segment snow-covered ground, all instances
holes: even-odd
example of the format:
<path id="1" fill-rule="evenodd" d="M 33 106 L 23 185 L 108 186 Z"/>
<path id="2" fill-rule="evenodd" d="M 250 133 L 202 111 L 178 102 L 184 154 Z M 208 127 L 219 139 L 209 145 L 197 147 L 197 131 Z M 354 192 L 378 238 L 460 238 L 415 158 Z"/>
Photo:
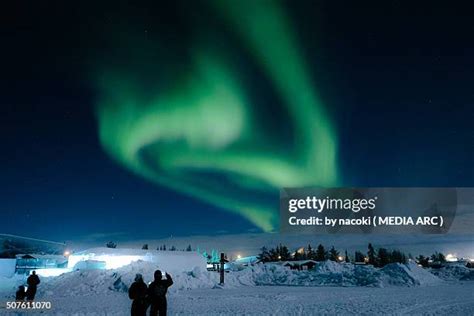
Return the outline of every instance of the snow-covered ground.
<path id="1" fill-rule="evenodd" d="M 188 291 L 177 297 L 170 296 L 170 310 L 171 314 L 226 315 L 267 315 L 271 314 L 280 315 L 359 314 L 371 315 L 390 314 L 418 314 L 429 313 L 443 315 L 474 315 L 474 283 L 461 285 L 452 285 L 440 287 L 386 288 L 376 288 L 358 287 L 354 288 L 340 287 L 282 287 L 268 286 L 223 290 L 211 290 L 207 289 Z"/>
<path id="2" fill-rule="evenodd" d="M 382 314 L 439 315 L 474 315 L 474 281 L 460 284 L 447 284 L 440 286 L 400 288 L 395 287 L 383 288 L 355 287 L 306 287 L 272 286 L 245 287 L 229 289 L 197 289 L 175 293 L 169 293 L 168 298 L 170 315 L 290 315 L 351 314 L 378 315 Z M 46 314 L 67 315 L 127 315 L 130 307 L 130 301 L 125 293 L 111 292 L 99 296 L 90 294 L 81 296 L 48 298 L 43 297 L 38 299 L 52 300 L 53 310 Z M 0 314 L 11 314 L 0 308 Z M 28 315 L 35 315 L 40 313 L 28 313 Z"/>
<path id="3" fill-rule="evenodd" d="M 218 274 L 197 269 L 189 272 L 182 272 L 173 275 L 175 283 L 168 294 L 170 315 L 266 315 L 271 314 L 284 315 L 345 314 L 405 314 L 474 315 L 474 283 L 470 277 L 472 270 L 459 266 L 449 267 L 436 271 L 436 275 L 413 264 L 406 265 L 392 264 L 380 269 L 376 269 L 370 266 L 361 266 L 331 262 L 318 263 L 314 271 L 295 271 L 276 264 L 262 264 L 237 272 L 226 273 L 226 286 L 218 286 Z M 135 262 L 130 265 L 114 270 L 90 270 L 69 272 L 58 277 L 42 278 L 37 297 L 37 301 L 51 301 L 53 309 L 45 314 L 68 315 L 127 315 L 131 304 L 126 291 L 136 273 L 142 273 L 146 282 L 151 281 L 156 265 L 149 262 Z M 11 300 L 16 285 L 22 282 L 21 278 L 0 280 L 3 285 L 0 290 L 0 314 L 13 314 L 5 309 L 5 302 Z M 36 313 L 28 312 L 28 316 Z"/>

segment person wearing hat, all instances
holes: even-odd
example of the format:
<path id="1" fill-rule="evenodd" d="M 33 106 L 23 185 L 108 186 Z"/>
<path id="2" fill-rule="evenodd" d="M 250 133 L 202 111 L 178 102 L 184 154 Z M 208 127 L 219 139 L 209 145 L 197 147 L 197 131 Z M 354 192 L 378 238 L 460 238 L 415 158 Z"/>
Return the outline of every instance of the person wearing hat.
<path id="1" fill-rule="evenodd" d="M 147 298 L 147 286 L 143 280 L 142 275 L 138 273 L 135 277 L 135 281 L 132 284 L 129 289 L 129 298 L 133 300 L 131 308 L 131 316 L 145 316 L 148 305 Z"/>

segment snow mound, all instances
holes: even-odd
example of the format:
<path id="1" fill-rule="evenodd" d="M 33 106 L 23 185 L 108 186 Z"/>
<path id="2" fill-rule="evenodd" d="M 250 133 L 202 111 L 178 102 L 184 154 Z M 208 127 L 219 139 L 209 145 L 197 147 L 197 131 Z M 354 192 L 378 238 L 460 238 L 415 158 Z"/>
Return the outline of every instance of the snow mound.
<path id="1" fill-rule="evenodd" d="M 13 277 L 0 276 L 0 292 L 15 293 L 19 286 L 26 283 L 26 276 L 22 275 L 15 274 Z"/>
<path id="2" fill-rule="evenodd" d="M 68 273 L 52 278 L 46 278 L 42 290 L 51 295 L 66 296 L 84 294 L 84 292 L 91 294 L 98 293 L 102 293 L 108 291 L 127 292 L 129 287 L 133 283 L 136 273 L 142 274 L 146 283 L 152 282 L 154 273 L 159 267 L 153 262 L 137 261 L 123 267 L 112 270 L 79 270 Z M 174 285 L 170 288 L 170 292 L 200 288 L 212 288 L 218 281 L 218 274 L 200 270 L 197 266 L 192 271 L 173 274 Z"/>
<path id="3" fill-rule="evenodd" d="M 173 274 L 174 285 L 169 289 L 171 293 L 199 288 L 216 289 L 266 285 L 279 286 L 359 286 L 374 287 L 430 285 L 442 282 L 439 278 L 414 264 L 403 265 L 399 264 L 390 264 L 381 269 L 368 265 L 357 265 L 327 261 L 318 263 L 313 270 L 299 271 L 277 264 L 258 264 L 240 271 L 225 273 L 225 285 L 219 286 L 219 274 L 215 272 L 204 271 L 198 268 L 185 272 Z M 93 295 L 111 291 L 116 292 L 127 292 L 135 277 L 136 273 L 142 274 L 146 283 L 151 282 L 157 265 L 151 262 L 139 261 L 114 270 L 80 270 L 63 274 L 57 277 L 45 278 L 40 291 L 48 295 L 55 295 L 61 297 L 69 297 L 73 295 Z"/>
<path id="4" fill-rule="evenodd" d="M 440 279 L 426 270 L 413 263 L 405 264 L 396 263 L 392 263 L 387 265 L 381 269 L 383 275 L 381 279 L 383 280 L 382 285 L 410 286 L 423 285 L 434 285 L 439 283 L 442 281 Z"/>
<path id="5" fill-rule="evenodd" d="M 474 281 L 474 270 L 470 270 L 472 271 L 468 271 L 470 272 L 459 279 L 462 281 Z"/>
<path id="6" fill-rule="evenodd" d="M 474 280 L 474 269 L 467 268 L 464 264 L 451 264 L 439 269 L 431 269 L 431 273 L 446 281 L 469 280 Z"/>
<path id="7" fill-rule="evenodd" d="M 320 263 L 315 266 L 314 271 L 318 272 L 319 273 L 341 273 L 348 270 L 346 269 L 350 266 L 344 263 L 339 263 L 332 261 L 326 261 L 321 263 Z"/>
<path id="8" fill-rule="evenodd" d="M 283 266 L 274 264 L 260 264 L 243 271 L 234 273 L 233 276 L 242 284 L 269 285 L 312 286 L 369 286 L 374 287 L 431 285 L 438 284 L 441 280 L 429 272 L 414 264 L 402 265 L 404 264 L 390 264 L 381 269 L 375 268 L 369 265 L 357 265 L 325 261 L 317 264 L 313 270 L 303 271 L 291 270 Z M 244 278 L 247 282 L 241 282 Z"/>

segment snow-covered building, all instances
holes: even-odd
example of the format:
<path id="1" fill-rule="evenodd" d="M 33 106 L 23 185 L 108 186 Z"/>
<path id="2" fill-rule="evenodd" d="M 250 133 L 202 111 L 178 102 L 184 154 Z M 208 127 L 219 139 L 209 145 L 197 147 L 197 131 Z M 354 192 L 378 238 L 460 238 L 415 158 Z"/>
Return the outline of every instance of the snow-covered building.
<path id="1" fill-rule="evenodd" d="M 16 273 L 21 274 L 28 274 L 34 270 L 40 275 L 47 276 L 54 275 L 62 273 L 67 266 L 67 257 L 60 255 L 51 255 L 29 254 L 20 254 L 16 256 L 16 265 L 15 269 Z"/>
<path id="2" fill-rule="evenodd" d="M 155 263 L 160 270 L 170 272 L 176 272 L 189 271 L 197 267 L 206 270 L 206 259 L 198 253 L 193 252 L 173 251 L 146 250 L 140 249 L 116 248 L 109 248 L 101 247 L 99 248 L 94 248 L 74 253 L 69 256 L 68 268 L 73 269 L 95 269 L 99 268 L 106 269 L 116 269 L 136 261 L 142 261 Z"/>
<path id="3" fill-rule="evenodd" d="M 0 276 L 5 276 L 10 277 L 16 274 L 27 274 L 36 269 L 40 275 L 47 275 L 56 274 L 67 265 L 67 257 L 63 255 L 67 244 L 58 242 L 8 234 L 0 234 Z"/>
<path id="4" fill-rule="evenodd" d="M 52 255 L 30 254 L 20 254 L 16 256 L 16 273 L 21 274 L 28 274 L 30 271 L 35 270 L 49 269 L 64 268 L 67 266 L 67 257 L 60 255 Z"/>

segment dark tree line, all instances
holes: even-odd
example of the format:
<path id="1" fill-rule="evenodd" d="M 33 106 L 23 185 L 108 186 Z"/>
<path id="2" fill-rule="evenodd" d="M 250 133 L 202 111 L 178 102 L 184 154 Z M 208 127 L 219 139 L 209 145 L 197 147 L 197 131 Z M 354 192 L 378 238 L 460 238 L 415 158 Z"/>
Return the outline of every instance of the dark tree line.
<path id="1" fill-rule="evenodd" d="M 258 257 L 263 262 L 288 261 L 304 260 L 325 261 L 327 260 L 339 262 L 349 262 L 370 264 L 376 267 L 382 267 L 391 263 L 402 263 L 404 264 L 408 262 L 408 258 L 404 253 L 399 250 L 391 250 L 384 248 L 375 249 L 369 242 L 367 253 L 365 254 L 360 251 L 356 251 L 353 258 L 351 259 L 346 250 L 343 257 L 338 250 L 333 246 L 327 250 L 321 243 L 314 250 L 311 245 L 299 249 L 292 253 L 291 254 L 287 247 L 281 244 L 274 248 L 269 249 L 263 247 Z"/>
<path id="2" fill-rule="evenodd" d="M 259 259 L 263 262 L 271 262 L 283 260 L 285 261 L 294 259 L 291 255 L 287 247 L 280 244 L 275 248 L 267 249 L 266 247 L 262 247 L 261 249 L 261 253 L 259 255 Z"/>
<path id="3" fill-rule="evenodd" d="M 157 247 L 156 250 L 164 251 L 168 250 L 169 251 L 176 251 L 178 250 L 173 244 L 172 246 L 167 248 L 168 247 L 164 244 Z M 117 246 L 116 242 L 110 241 L 106 244 L 107 249 L 108 248 L 116 248 Z M 193 250 L 190 244 L 184 249 L 179 250 L 182 251 L 186 251 L 190 252 L 193 251 Z M 143 250 L 147 250 L 149 249 L 149 245 L 148 244 L 144 244 L 141 249 Z"/>
<path id="4" fill-rule="evenodd" d="M 419 255 L 416 259 L 417 263 L 426 268 L 427 267 L 439 265 L 446 263 L 446 259 L 445 255 L 439 252 L 436 252 L 430 256 Z"/>
<path id="5" fill-rule="evenodd" d="M 319 261 L 331 260 L 332 261 L 338 261 L 345 260 L 340 255 L 339 251 L 333 246 L 327 251 L 323 245 L 319 244 L 316 249 L 313 249 L 311 245 L 296 250 L 296 251 L 291 254 L 287 246 L 281 244 L 274 248 L 268 249 L 266 247 L 262 247 L 258 258 L 263 262 L 286 261 L 310 260 Z"/>
<path id="6" fill-rule="evenodd" d="M 168 247 L 164 244 L 157 247 L 157 250 L 164 251 L 178 251 L 177 247 L 173 245 L 172 246 L 167 248 Z M 179 249 L 179 251 L 185 251 L 189 252 L 193 251 L 193 250 L 190 244 L 184 249 Z"/>
<path id="7" fill-rule="evenodd" d="M 408 261 L 408 257 L 404 253 L 399 250 L 391 250 L 381 247 L 376 250 L 370 242 L 369 242 L 366 257 L 361 251 L 356 251 L 355 254 L 354 262 L 359 263 L 366 263 L 372 265 L 376 267 L 382 267 L 388 264 L 393 263 L 399 263 L 406 264 Z"/>

